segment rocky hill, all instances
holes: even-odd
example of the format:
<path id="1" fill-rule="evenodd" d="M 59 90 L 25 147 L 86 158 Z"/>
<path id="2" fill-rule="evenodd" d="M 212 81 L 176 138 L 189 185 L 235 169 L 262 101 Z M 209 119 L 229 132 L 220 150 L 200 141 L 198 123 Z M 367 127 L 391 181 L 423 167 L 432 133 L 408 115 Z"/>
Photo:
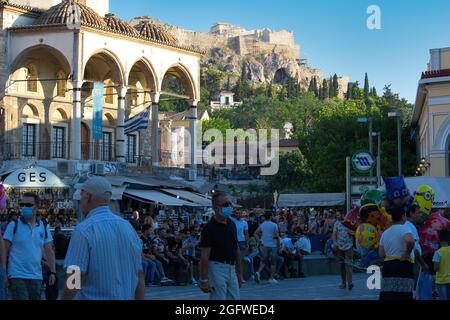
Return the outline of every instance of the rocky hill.
<path id="1" fill-rule="evenodd" d="M 307 89 L 312 78 L 316 77 L 317 83 L 322 84 L 324 77 L 323 70 L 312 68 L 301 58 L 299 45 L 294 42 L 294 33 L 283 30 L 275 31 L 267 29 L 253 30 L 249 31 L 237 26 L 227 23 L 216 23 L 211 28 L 210 32 L 199 32 L 182 29 L 172 25 L 164 25 L 178 40 L 179 44 L 189 46 L 207 51 L 206 55 L 202 58 L 201 66 L 204 71 L 210 68 L 218 68 L 229 73 L 231 85 L 238 79 L 244 65 L 248 79 L 257 84 L 271 83 L 276 84 L 283 84 L 289 76 L 297 80 L 303 88 Z M 348 77 L 344 76 L 338 78 L 339 86 L 339 95 L 343 96 L 347 91 Z M 149 17 L 138 17 L 131 21 L 132 26 L 143 20 L 153 20 Z"/>

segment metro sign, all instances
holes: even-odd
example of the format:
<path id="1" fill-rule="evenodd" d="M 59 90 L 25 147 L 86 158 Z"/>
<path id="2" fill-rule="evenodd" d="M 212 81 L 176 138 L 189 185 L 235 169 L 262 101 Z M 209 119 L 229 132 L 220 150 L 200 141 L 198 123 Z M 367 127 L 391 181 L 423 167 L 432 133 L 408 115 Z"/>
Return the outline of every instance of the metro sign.
<path id="1" fill-rule="evenodd" d="M 374 168 L 375 164 L 375 160 L 373 156 L 370 152 L 364 151 L 360 151 L 362 152 L 355 153 L 352 158 L 352 164 L 355 171 L 361 174 L 365 174 L 368 173 Z"/>

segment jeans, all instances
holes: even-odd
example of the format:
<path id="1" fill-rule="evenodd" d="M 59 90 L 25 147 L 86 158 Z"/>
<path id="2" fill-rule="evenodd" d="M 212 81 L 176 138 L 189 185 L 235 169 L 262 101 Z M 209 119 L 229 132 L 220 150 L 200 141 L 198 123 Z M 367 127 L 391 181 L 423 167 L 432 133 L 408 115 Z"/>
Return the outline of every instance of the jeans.
<path id="1" fill-rule="evenodd" d="M 145 283 L 153 283 L 154 281 L 156 270 L 156 263 L 150 259 L 142 259 L 143 271 L 144 273 Z"/>
<path id="2" fill-rule="evenodd" d="M 154 259 L 156 260 L 152 260 L 155 264 L 156 267 L 155 272 L 156 276 L 160 279 L 162 278 L 166 278 L 166 276 L 162 262 L 158 261 L 160 260 Z"/>
<path id="3" fill-rule="evenodd" d="M 5 285 L 5 278 L 7 277 L 6 272 L 1 266 L 0 269 L 0 300 L 7 300 L 7 291 Z"/>
<path id="4" fill-rule="evenodd" d="M 210 295 L 210 300 L 240 300 L 240 291 L 236 272 L 236 268 L 234 265 L 230 265 L 213 261 L 210 261 L 208 265 L 208 272 L 209 280 L 213 289 Z"/>
<path id="5" fill-rule="evenodd" d="M 282 256 L 278 256 L 276 262 L 276 269 L 275 273 L 279 274 L 283 265 L 285 260 Z M 270 274 L 270 266 L 266 264 L 264 270 Z"/>
<path id="6" fill-rule="evenodd" d="M 41 300 L 41 293 L 42 281 L 40 280 L 21 279 L 15 278 L 11 278 L 10 281 L 11 284 L 10 289 L 13 300 Z"/>
<path id="7" fill-rule="evenodd" d="M 254 258 L 259 254 L 259 250 L 257 249 L 249 253 L 249 255 L 244 258 L 244 260 L 249 266 L 250 275 L 253 276 L 255 275 L 254 264 Z"/>
<path id="8" fill-rule="evenodd" d="M 436 284 L 437 292 L 438 290 L 439 300 L 450 300 L 450 284 Z"/>

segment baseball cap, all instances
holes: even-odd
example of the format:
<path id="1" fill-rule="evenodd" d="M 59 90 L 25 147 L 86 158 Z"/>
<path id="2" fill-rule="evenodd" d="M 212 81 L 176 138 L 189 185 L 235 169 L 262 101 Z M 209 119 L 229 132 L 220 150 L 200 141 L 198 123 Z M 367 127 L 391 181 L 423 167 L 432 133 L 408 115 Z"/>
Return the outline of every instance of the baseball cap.
<path id="1" fill-rule="evenodd" d="M 106 179 L 102 177 L 98 176 L 94 176 L 92 177 L 91 177 L 86 181 L 84 183 L 81 187 L 81 189 L 90 194 L 97 200 L 103 200 L 108 201 L 111 199 L 112 193 L 112 187 L 109 181 Z"/>

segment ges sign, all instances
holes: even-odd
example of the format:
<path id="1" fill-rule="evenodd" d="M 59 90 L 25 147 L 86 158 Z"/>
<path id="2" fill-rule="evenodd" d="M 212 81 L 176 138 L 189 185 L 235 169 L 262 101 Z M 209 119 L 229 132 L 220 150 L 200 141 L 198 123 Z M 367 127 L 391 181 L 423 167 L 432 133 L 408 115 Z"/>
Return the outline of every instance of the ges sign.
<path id="1" fill-rule="evenodd" d="M 17 180 L 20 182 L 29 182 L 33 183 L 35 182 L 39 182 L 43 183 L 47 181 L 47 179 L 46 172 L 39 172 L 32 171 L 28 172 L 20 172 L 17 177 Z"/>

